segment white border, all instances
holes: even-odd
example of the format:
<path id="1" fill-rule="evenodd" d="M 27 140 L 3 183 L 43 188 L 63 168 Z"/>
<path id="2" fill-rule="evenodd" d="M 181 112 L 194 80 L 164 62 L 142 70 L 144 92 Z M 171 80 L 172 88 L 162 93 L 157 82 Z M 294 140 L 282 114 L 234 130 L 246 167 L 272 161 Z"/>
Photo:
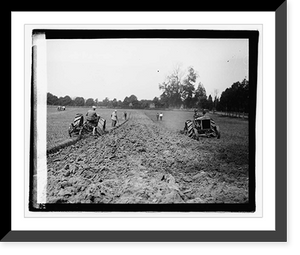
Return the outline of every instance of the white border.
<path id="1" fill-rule="evenodd" d="M 168 13 L 159 13 L 150 22 L 148 13 L 142 13 L 144 15 L 123 13 L 98 15 L 96 13 L 80 14 L 80 17 L 84 16 L 84 20 L 78 19 L 78 14 L 70 13 L 55 13 L 55 20 L 52 13 L 12 13 L 12 111 L 13 115 L 12 122 L 13 131 L 12 142 L 12 198 L 12 230 L 19 230 L 117 230 L 211 230 L 275 230 L 275 224 L 275 142 L 275 124 L 275 101 L 275 17 L 274 13 L 216 13 L 198 13 L 179 14 L 185 19 L 178 19 L 178 14 Z M 203 26 L 211 29 L 213 24 L 234 24 L 238 23 L 236 27 L 242 27 L 257 28 L 257 25 L 246 25 L 250 24 L 263 24 L 263 37 L 262 54 L 259 61 L 265 60 L 259 71 L 258 98 L 258 110 L 257 115 L 259 121 L 264 114 L 264 122 L 269 124 L 263 126 L 263 132 L 259 134 L 258 139 L 263 138 L 261 142 L 265 145 L 263 152 L 258 155 L 264 155 L 263 166 L 263 178 L 258 178 L 257 186 L 262 189 L 263 201 L 257 196 L 258 213 L 263 213 L 260 218 L 249 218 L 247 214 L 230 214 L 231 218 L 224 219 L 225 214 L 205 214 L 203 218 L 125 218 L 105 218 L 28 218 L 24 217 L 24 209 L 28 206 L 22 200 L 26 194 L 21 195 L 25 188 L 24 181 L 28 181 L 28 176 L 20 179 L 20 169 L 28 173 L 29 162 L 21 148 L 28 148 L 29 138 L 29 108 L 25 108 L 23 119 L 18 118 L 18 122 L 23 120 L 25 124 L 25 137 L 19 134 L 15 135 L 16 131 L 14 127 L 18 110 L 28 103 L 29 97 L 28 87 L 22 88 L 25 67 L 23 57 L 26 52 L 24 45 L 24 24 L 52 24 L 39 26 L 37 28 L 57 27 L 53 24 L 74 24 L 82 23 L 76 28 L 84 27 L 88 24 L 107 24 L 95 27 L 113 27 L 120 28 L 120 20 L 135 24 L 129 27 L 144 28 L 175 28 L 187 28 L 204 27 L 200 25 L 190 25 L 190 23 L 197 24 L 212 24 Z M 72 217 L 87 215 L 91 217 L 91 213 L 75 213 Z M 258 121 L 257 128 L 261 130 L 262 122 Z M 223 29 L 229 29 L 233 25 L 227 25 Z M 58 213 L 51 213 L 51 217 L 60 214 Z M 164 23 L 167 14 L 168 25 Z M 25 76 L 25 85 L 29 78 Z M 257 176 L 262 176 L 261 169 Z M 13 160 L 18 157 L 24 160 Z M 262 77 L 262 68 L 265 72 Z M 25 93 L 18 93 L 20 91 Z"/>
<path id="2" fill-rule="evenodd" d="M 36 50 L 36 56 L 35 63 L 36 61 L 35 76 L 35 81 L 37 88 L 37 109 L 36 113 L 37 125 L 37 144 L 37 181 L 36 183 L 37 187 L 37 203 L 39 204 L 46 203 L 47 172 L 46 147 L 46 127 L 47 119 L 46 121 L 47 113 L 47 52 L 47 48 L 46 39 L 44 34 L 38 34 L 32 38 L 32 43 Z M 29 73 L 25 73 L 26 81 L 31 78 L 27 78 Z M 28 172 L 25 172 L 26 179 L 30 179 L 27 176 Z M 29 194 L 29 192 L 25 189 L 26 190 L 25 194 Z M 24 83 L 26 88 L 28 83 Z M 25 183 L 25 187 L 27 187 L 29 186 Z M 25 49 L 27 49 L 27 45 L 25 45 Z M 30 39 L 33 36 L 29 36 Z M 25 59 L 25 60 L 27 64 L 27 59 Z"/>

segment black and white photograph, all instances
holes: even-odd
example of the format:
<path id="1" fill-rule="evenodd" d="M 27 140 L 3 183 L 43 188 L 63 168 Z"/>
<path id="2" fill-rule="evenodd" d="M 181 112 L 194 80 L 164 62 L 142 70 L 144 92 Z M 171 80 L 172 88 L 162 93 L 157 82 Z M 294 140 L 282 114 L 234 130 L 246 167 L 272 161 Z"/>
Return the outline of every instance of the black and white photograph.
<path id="1" fill-rule="evenodd" d="M 232 30 L 228 31 L 210 30 L 107 30 L 57 30 L 33 30 L 32 64 L 33 118 L 33 149 L 37 150 L 32 159 L 36 167 L 31 170 L 30 210 L 162 211 L 255 211 L 255 129 L 258 30 Z"/>
<path id="2" fill-rule="evenodd" d="M 236 9 L 229 3 L 200 11 L 178 12 L 107 12 L 103 11 L 79 12 L 11 12 L 11 86 L 12 100 L 11 171 L 3 171 L 3 180 L 10 185 L 3 187 L 3 216 L 1 242 L 40 242 L 37 246 L 45 253 L 61 252 L 64 248 L 62 242 L 71 242 L 76 254 L 101 247 L 96 242 L 109 249 L 108 242 L 135 243 L 141 251 L 157 252 L 144 246 L 147 242 L 157 243 L 161 252 L 165 241 L 179 253 L 188 252 L 188 248 L 199 248 L 204 252 L 231 253 L 235 251 L 249 254 L 261 250 L 263 242 L 287 242 L 287 217 L 292 220 L 287 211 L 287 191 L 290 186 L 287 182 L 287 83 L 287 1 L 271 2 L 266 8 L 253 2 L 246 6 L 241 5 Z M 58 242 L 57 251 L 50 247 L 41 242 Z M 124 253 L 123 246 L 113 245 L 120 252 Z M 244 242 L 257 242 L 256 248 Z M 181 249 L 175 242 L 186 243 Z M 80 248 L 80 242 L 88 242 Z"/>

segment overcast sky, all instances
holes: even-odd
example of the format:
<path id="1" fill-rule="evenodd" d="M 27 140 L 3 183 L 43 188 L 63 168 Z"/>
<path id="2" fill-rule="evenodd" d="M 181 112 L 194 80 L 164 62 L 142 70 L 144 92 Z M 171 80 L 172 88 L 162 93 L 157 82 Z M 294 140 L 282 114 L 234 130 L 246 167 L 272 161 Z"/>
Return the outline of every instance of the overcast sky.
<path id="1" fill-rule="evenodd" d="M 90 39 L 88 40 L 47 40 L 47 91 L 59 97 L 68 95 L 72 98 L 78 96 L 102 100 L 107 97 L 111 100 L 115 98 L 123 101 L 125 97 L 133 94 L 137 96 L 138 100 L 145 99 L 152 99 L 156 96 L 158 97 L 163 93 L 159 89 L 159 83 L 164 82 L 167 75 L 171 73 L 176 65 L 180 65 L 182 71 L 186 72 L 188 67 L 192 66 L 199 75 L 195 86 L 200 82 L 204 85 L 207 95 L 214 95 L 214 89 L 218 90 L 219 94 L 236 81 L 241 81 L 248 76 L 248 39 L 123 39 Z"/>

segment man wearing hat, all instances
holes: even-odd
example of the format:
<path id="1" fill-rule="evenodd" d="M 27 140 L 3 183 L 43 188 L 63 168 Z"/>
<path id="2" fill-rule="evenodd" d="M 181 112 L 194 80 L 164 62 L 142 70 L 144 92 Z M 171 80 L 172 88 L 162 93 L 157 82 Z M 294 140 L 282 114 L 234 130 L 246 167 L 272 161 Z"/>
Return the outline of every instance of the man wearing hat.
<path id="1" fill-rule="evenodd" d="M 112 126 L 113 127 L 115 127 L 118 120 L 117 115 L 117 110 L 113 110 L 115 111 L 111 114 Z"/>
<path id="2" fill-rule="evenodd" d="M 86 114 L 87 118 L 86 118 L 89 124 L 91 124 L 93 126 L 97 126 L 100 116 L 97 115 L 96 110 L 96 106 L 92 106 L 92 109 L 88 110 L 88 112 Z"/>

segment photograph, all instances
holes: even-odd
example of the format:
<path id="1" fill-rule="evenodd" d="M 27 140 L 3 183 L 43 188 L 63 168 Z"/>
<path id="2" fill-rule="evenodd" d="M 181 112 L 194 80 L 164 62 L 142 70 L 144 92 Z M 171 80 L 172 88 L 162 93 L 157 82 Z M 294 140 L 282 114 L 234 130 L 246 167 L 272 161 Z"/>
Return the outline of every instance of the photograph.
<path id="1" fill-rule="evenodd" d="M 30 196 L 29 207 L 30 211 L 41 210 L 78 211 L 82 210 L 107 211 L 255 211 L 255 123 L 257 79 L 257 63 L 259 32 L 254 30 L 121 30 L 32 30 L 32 106 L 32 165 L 30 179 Z"/>
<path id="2" fill-rule="evenodd" d="M 157 243 L 159 250 L 163 249 L 163 243 L 169 244 L 179 252 L 195 247 L 211 252 L 211 245 L 218 248 L 217 253 L 243 250 L 252 253 L 262 248 L 263 243 L 286 245 L 290 231 L 288 227 L 288 195 L 289 190 L 287 166 L 290 160 L 287 153 L 288 85 L 287 52 L 287 1 L 277 1 L 263 7 L 254 3 L 238 6 L 228 3 L 199 11 L 161 12 L 50 11 L 48 12 L 11 12 L 11 85 L 12 101 L 11 170 L 3 173 L 8 184 L 3 202 L 4 213 L 1 240 L 8 247 L 20 242 L 38 244 L 44 251 L 46 242 L 59 243 L 58 250 L 62 250 L 64 241 L 81 253 L 88 247 L 96 249 L 111 243 L 135 244 L 144 251 L 146 243 Z M 114 244 L 122 253 L 124 247 Z M 184 244 L 181 250 L 175 243 Z M 257 248 L 251 246 L 255 241 Z M 45 248 L 52 253 L 56 251 Z"/>

